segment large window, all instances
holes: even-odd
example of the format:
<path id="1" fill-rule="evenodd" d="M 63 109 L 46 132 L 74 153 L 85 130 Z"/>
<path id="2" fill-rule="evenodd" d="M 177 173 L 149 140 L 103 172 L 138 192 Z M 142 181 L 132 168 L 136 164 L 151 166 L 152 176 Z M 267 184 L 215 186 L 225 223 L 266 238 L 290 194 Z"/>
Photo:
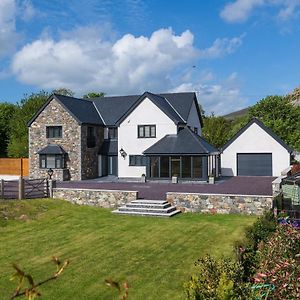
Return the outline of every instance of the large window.
<path id="1" fill-rule="evenodd" d="M 64 168 L 64 155 L 60 154 L 40 154 L 40 168 L 45 169 L 50 169 L 48 168 L 56 169 L 60 169 Z"/>
<path id="2" fill-rule="evenodd" d="M 110 127 L 109 129 L 108 127 L 108 139 L 116 139 L 114 140 L 118 139 L 118 128 L 114 127 Z"/>
<path id="3" fill-rule="evenodd" d="M 191 156 L 183 156 L 181 157 L 182 165 L 182 177 L 185 178 L 191 178 Z"/>
<path id="4" fill-rule="evenodd" d="M 46 137 L 49 138 L 62 138 L 62 126 L 47 126 L 46 129 Z"/>
<path id="5" fill-rule="evenodd" d="M 171 174 L 172 176 L 181 177 L 180 174 L 180 156 L 172 156 L 171 159 Z"/>
<path id="6" fill-rule="evenodd" d="M 156 125 L 138 125 L 138 138 L 155 138 L 156 136 Z"/>
<path id="7" fill-rule="evenodd" d="M 160 177 L 170 177 L 169 170 L 169 157 L 167 156 L 161 156 L 160 161 Z"/>
<path id="8" fill-rule="evenodd" d="M 95 128 L 90 126 L 88 127 L 87 128 L 87 146 L 88 148 L 92 148 L 96 146 L 96 145 Z"/>
<path id="9" fill-rule="evenodd" d="M 146 166 L 147 162 L 147 157 L 142 155 L 130 155 L 129 158 L 129 166 Z"/>
<path id="10" fill-rule="evenodd" d="M 196 156 L 191 159 L 193 159 L 193 163 L 192 174 L 193 178 L 202 178 L 202 157 L 200 156 Z"/>
<path id="11" fill-rule="evenodd" d="M 154 178 L 158 178 L 159 176 L 159 157 L 157 156 L 154 156 L 150 157 L 150 177 Z"/>

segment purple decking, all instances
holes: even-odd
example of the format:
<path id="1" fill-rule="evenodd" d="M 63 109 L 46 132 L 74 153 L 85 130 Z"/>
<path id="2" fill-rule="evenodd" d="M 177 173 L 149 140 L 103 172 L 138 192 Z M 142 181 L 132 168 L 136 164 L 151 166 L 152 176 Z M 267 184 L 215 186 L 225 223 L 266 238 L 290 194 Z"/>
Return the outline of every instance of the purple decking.
<path id="1" fill-rule="evenodd" d="M 202 183 L 185 184 L 157 183 L 151 182 L 147 183 L 133 182 L 99 182 L 95 181 L 65 182 L 58 182 L 56 187 L 67 188 L 81 188 L 88 189 L 111 190 L 116 190 L 139 191 L 139 198 L 150 199 L 156 200 L 157 199 L 166 199 L 166 193 L 169 192 L 195 193 L 210 194 L 222 194 L 245 195 L 257 195 L 272 196 L 272 182 L 276 177 L 263 177 L 241 176 L 239 177 L 234 177 L 224 180 L 222 180 L 213 185 Z"/>

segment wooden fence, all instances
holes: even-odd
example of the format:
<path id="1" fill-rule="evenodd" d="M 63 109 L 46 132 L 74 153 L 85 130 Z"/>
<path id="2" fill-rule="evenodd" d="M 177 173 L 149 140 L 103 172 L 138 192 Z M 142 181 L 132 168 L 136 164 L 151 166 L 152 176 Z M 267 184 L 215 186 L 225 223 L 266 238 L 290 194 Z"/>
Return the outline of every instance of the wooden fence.
<path id="1" fill-rule="evenodd" d="M 27 177 L 29 176 L 29 162 L 28 158 L 0 158 L 0 175 L 15 175 Z"/>

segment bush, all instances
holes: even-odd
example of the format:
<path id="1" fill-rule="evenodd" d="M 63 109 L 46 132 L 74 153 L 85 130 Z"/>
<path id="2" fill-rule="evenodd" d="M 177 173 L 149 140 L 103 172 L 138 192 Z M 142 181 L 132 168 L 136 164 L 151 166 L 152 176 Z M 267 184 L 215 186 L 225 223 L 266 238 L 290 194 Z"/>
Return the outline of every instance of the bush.
<path id="1" fill-rule="evenodd" d="M 200 259 L 194 264 L 197 268 L 197 274 L 191 276 L 190 280 L 184 284 L 187 299 L 195 299 L 199 300 L 212 299 L 218 300 L 241 299 L 251 299 L 251 294 L 252 292 L 249 284 L 243 282 L 243 269 L 240 263 L 232 261 L 231 259 L 224 259 L 217 260 L 208 255 Z"/>
<path id="2" fill-rule="evenodd" d="M 254 278 L 254 281 L 259 284 L 272 285 L 275 287 L 270 292 L 270 297 L 273 299 L 300 299 L 300 231 L 291 225 L 287 224 L 279 226 L 276 232 L 266 242 L 262 242 L 259 246 L 258 252 L 258 257 L 259 263 L 258 270 Z"/>

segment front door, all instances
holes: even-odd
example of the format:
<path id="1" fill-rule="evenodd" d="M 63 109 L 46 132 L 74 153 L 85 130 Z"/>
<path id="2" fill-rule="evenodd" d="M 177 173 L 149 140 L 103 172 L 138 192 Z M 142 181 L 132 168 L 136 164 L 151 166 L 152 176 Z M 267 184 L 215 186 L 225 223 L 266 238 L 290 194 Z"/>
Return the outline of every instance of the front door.
<path id="1" fill-rule="evenodd" d="M 117 165 L 118 161 L 118 156 L 108 156 L 108 165 L 107 163 L 108 171 L 108 175 L 111 175 L 118 176 L 118 169 Z"/>

